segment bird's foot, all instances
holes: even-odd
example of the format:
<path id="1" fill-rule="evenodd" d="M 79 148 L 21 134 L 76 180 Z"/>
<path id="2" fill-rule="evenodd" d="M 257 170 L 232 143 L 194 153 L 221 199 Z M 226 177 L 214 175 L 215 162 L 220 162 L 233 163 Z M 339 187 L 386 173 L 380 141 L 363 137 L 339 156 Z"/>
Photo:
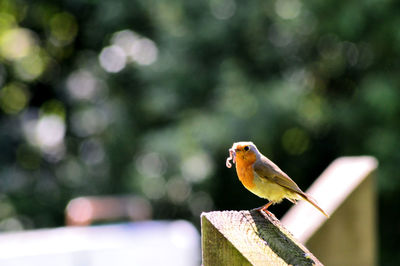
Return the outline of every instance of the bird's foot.
<path id="1" fill-rule="evenodd" d="M 267 203 L 267 204 L 257 208 L 251 210 L 254 211 L 259 211 L 262 215 L 263 213 L 263 212 L 267 215 L 273 217 L 275 217 L 275 215 L 266 209 L 268 209 L 268 207 L 273 203 L 271 202 Z"/>
<path id="2" fill-rule="evenodd" d="M 252 211 L 260 211 L 261 212 L 264 207 L 264 205 L 263 206 L 256 208 L 250 210 Z"/>

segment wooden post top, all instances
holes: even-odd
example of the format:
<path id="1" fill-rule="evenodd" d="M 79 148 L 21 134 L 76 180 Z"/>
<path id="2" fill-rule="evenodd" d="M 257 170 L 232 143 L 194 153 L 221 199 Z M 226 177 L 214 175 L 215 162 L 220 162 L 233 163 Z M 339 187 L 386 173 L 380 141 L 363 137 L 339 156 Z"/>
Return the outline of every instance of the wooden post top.
<path id="1" fill-rule="evenodd" d="M 378 162 L 374 157 L 368 156 L 355 156 L 353 157 L 341 157 L 332 162 L 328 167 L 306 192 L 311 195 L 328 214 L 332 215 L 339 207 L 360 184 L 378 168 Z M 315 210 L 311 205 L 301 200 L 299 203 L 293 206 L 282 218 L 282 223 L 301 243 L 305 243 L 327 220 L 325 217 Z"/>
<path id="2" fill-rule="evenodd" d="M 202 230 L 202 249 L 203 265 L 305 265 L 322 265 L 316 258 L 285 229 L 277 218 L 272 215 L 262 214 L 256 210 L 249 211 L 219 211 L 204 213 L 201 214 Z"/>

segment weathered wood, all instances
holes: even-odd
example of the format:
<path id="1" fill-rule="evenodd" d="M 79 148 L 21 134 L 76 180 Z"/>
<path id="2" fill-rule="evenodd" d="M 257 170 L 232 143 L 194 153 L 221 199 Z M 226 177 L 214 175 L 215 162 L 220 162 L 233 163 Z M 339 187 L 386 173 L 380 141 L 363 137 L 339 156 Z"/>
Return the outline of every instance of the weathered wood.
<path id="1" fill-rule="evenodd" d="M 361 184 L 337 210 L 333 216 L 314 234 L 307 240 L 306 244 L 308 248 L 314 252 L 322 261 L 328 265 L 348 266 L 355 265 L 371 266 L 377 264 L 376 247 L 377 240 L 376 233 L 376 196 L 374 192 L 374 182 L 372 177 L 369 177 Z"/>
<path id="2" fill-rule="evenodd" d="M 322 265 L 312 254 L 289 233 L 273 215 L 262 215 L 259 211 L 253 210 L 251 211 L 229 211 L 204 213 L 201 215 L 202 229 L 202 253 L 203 265 L 207 266 L 212 265 Z"/>
<path id="3" fill-rule="evenodd" d="M 323 262 L 328 265 L 376 265 L 376 196 L 374 178 L 378 163 L 375 158 L 367 156 L 343 157 L 336 160 L 325 170 L 307 192 L 314 196 L 322 207 L 330 214 L 331 218 L 327 220 L 321 215 L 306 204 L 300 203 L 295 206 L 282 218 L 282 222 L 293 234 L 298 239 L 303 243 Z"/>

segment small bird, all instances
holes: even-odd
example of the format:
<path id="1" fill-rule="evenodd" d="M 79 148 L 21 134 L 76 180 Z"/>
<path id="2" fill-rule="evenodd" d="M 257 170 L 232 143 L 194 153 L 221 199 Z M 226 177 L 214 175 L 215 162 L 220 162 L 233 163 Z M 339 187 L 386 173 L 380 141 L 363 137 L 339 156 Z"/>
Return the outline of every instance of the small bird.
<path id="1" fill-rule="evenodd" d="M 307 201 L 311 204 L 327 217 L 329 216 L 311 197 L 311 196 L 302 191 L 295 182 L 274 163 L 258 151 L 258 150 L 254 143 L 247 141 L 233 143 L 232 148 L 228 150 L 230 155 L 226 161 L 226 165 L 228 168 L 232 168 L 231 159 L 236 165 L 236 171 L 239 179 L 242 183 L 249 191 L 262 198 L 269 200 L 268 204 L 256 209 L 269 213 L 267 209 L 271 204 L 279 203 L 285 198 L 294 203 L 298 200 L 303 199 Z"/>

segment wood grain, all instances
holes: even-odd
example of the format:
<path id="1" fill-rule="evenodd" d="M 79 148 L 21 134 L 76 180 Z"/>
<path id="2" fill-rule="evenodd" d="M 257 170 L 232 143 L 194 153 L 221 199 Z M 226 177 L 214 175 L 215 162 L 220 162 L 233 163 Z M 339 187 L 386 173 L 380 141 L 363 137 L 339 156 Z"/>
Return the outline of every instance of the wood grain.
<path id="1" fill-rule="evenodd" d="M 273 215 L 262 214 L 256 210 L 250 211 L 228 211 L 204 213 L 201 215 L 202 229 L 202 251 L 203 265 L 306 265 L 322 265 L 312 254 L 289 233 Z"/>

